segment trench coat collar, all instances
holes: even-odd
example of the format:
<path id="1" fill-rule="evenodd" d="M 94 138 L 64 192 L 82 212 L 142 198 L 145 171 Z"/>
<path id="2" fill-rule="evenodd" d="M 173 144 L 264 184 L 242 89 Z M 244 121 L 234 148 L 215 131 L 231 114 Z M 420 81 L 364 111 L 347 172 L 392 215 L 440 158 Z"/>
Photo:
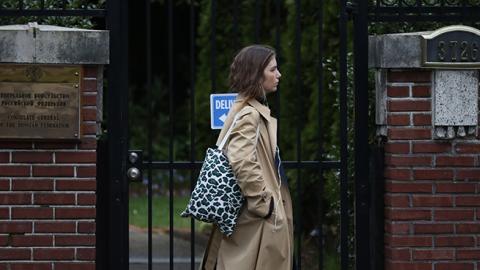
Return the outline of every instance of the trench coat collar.
<path id="1" fill-rule="evenodd" d="M 266 121 L 266 123 L 268 134 L 261 134 L 268 138 L 269 137 L 271 152 L 272 156 L 271 156 L 273 161 L 274 160 L 277 142 L 277 119 L 271 116 L 270 113 L 270 109 L 255 99 L 250 99 L 247 103 L 256 109 Z"/>
<path id="2" fill-rule="evenodd" d="M 275 120 L 275 118 L 271 117 L 270 112 L 271 112 L 269 108 L 270 107 L 265 106 L 255 99 L 249 99 L 247 103 L 256 109 L 263 117 L 265 119 L 269 122 L 273 120 Z M 242 101 L 242 99 L 238 100 L 241 101 Z"/>
<path id="3" fill-rule="evenodd" d="M 254 107 L 263 117 L 263 118 L 269 122 L 273 120 L 273 121 L 277 120 L 275 118 L 271 117 L 270 112 L 271 112 L 268 106 L 266 106 L 261 103 L 257 100 L 253 98 L 252 98 L 247 101 L 247 102 L 250 106 Z M 245 99 L 244 95 L 238 94 L 237 99 L 236 97 L 235 103 L 240 103 L 244 101 Z"/>
<path id="4" fill-rule="evenodd" d="M 273 117 L 270 116 L 270 109 L 266 106 L 262 104 L 255 99 L 250 99 L 247 103 L 251 106 L 255 108 L 260 114 L 265 121 L 267 132 L 261 129 L 260 132 L 261 137 L 264 138 L 264 141 L 269 141 L 272 161 L 274 160 L 276 148 L 277 140 L 277 120 Z M 242 108 L 236 107 L 227 118 L 224 124 L 224 128 L 222 129 L 216 143 L 217 147 L 218 146 L 228 130 L 227 126 L 229 127 L 233 120 L 233 114 L 239 111 Z M 243 102 L 244 96 L 238 95 L 235 102 L 236 106 Z"/>

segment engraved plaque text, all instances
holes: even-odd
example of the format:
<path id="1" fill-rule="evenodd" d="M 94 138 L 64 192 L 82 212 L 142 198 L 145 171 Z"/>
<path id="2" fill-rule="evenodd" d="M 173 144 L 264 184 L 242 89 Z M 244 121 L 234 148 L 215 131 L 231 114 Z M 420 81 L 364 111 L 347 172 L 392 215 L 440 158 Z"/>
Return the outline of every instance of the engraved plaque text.
<path id="1" fill-rule="evenodd" d="M 80 112 L 79 83 L 80 67 L 67 67 L 27 65 L 0 65 L 0 139 L 79 139 Z"/>

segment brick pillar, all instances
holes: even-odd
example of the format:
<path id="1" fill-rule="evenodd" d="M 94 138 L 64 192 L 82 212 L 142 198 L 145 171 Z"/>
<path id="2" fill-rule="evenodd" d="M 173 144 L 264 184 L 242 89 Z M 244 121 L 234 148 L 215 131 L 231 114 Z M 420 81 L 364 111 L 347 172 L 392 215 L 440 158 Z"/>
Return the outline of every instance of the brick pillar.
<path id="1" fill-rule="evenodd" d="M 82 136 L 79 142 L 5 141 L 0 143 L 0 262 L 0 269 L 40 269 L 51 270 L 95 269 L 95 224 L 96 154 L 98 74 L 100 70 L 95 66 L 83 67 L 83 76 L 81 86 L 81 124 Z"/>
<path id="2" fill-rule="evenodd" d="M 385 165 L 384 174 L 386 183 L 385 188 L 385 269 L 447 270 L 480 270 L 480 265 L 480 141 L 478 137 L 461 138 L 449 140 L 434 139 L 432 124 L 432 71 L 414 70 L 390 70 L 386 76 L 386 126 Z"/>
<path id="3" fill-rule="evenodd" d="M 480 63 L 471 49 L 466 58 L 464 48 L 451 45 L 444 52 L 442 45 L 460 43 L 473 49 L 480 40 L 480 32 L 476 29 L 464 26 L 450 26 L 433 31 L 417 33 L 389 34 L 369 37 L 369 66 L 376 69 L 376 115 L 377 133 L 385 143 L 384 177 L 385 181 L 384 207 L 385 211 L 384 238 L 385 270 L 480 270 L 480 160 L 479 113 L 478 108 Z M 463 58 L 457 58 L 458 48 Z"/>
<path id="4" fill-rule="evenodd" d="M 45 64 L 76 65 L 80 66 L 80 133 L 79 140 L 52 139 L 46 140 L 20 139 L 0 140 L 0 270 L 95 270 L 96 238 L 95 232 L 96 222 L 96 183 L 97 135 L 100 134 L 99 125 L 101 119 L 103 83 L 103 63 L 108 62 L 108 36 L 104 31 L 83 31 L 60 28 L 50 33 L 52 27 L 42 30 L 42 26 L 36 26 L 36 34 L 21 40 L 21 45 L 32 43 L 33 52 L 46 51 L 41 42 L 47 40 L 48 54 L 34 56 L 35 64 Z M 0 62 L 11 62 L 16 59 L 14 54 L 15 48 L 7 48 L 0 56 Z M 15 41 L 11 29 L 4 32 L 0 26 L 0 37 Z M 82 42 L 69 43 L 76 38 L 81 38 Z M 73 55 L 65 55 L 58 51 L 67 51 Z M 101 54 L 105 55 L 95 63 L 95 59 Z M 64 50 L 61 46 L 67 46 L 70 50 Z M 107 43 L 99 46 L 105 39 Z M 29 58 L 23 53 L 21 57 Z"/>

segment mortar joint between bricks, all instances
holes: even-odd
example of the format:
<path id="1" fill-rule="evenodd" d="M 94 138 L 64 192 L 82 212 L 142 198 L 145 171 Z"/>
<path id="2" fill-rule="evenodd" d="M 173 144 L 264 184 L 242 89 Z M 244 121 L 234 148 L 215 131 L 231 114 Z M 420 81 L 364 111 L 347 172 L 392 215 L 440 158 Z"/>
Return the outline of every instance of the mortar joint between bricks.
<path id="1" fill-rule="evenodd" d="M 96 152 L 96 149 L 79 149 L 77 152 L 76 149 L 55 149 L 54 151 L 58 153 L 73 153 L 71 152 L 75 153 L 90 152 Z M 93 136 L 95 135 L 91 135 L 89 136 Z"/>
<path id="2" fill-rule="evenodd" d="M 411 112 L 403 111 L 390 111 L 389 110 L 388 115 L 406 115 L 410 113 Z"/>
<path id="3" fill-rule="evenodd" d="M 386 85 L 388 87 L 409 87 L 414 83 L 408 82 L 387 82 Z"/>
<path id="4" fill-rule="evenodd" d="M 389 97 L 388 100 L 391 101 L 429 101 L 432 99 L 429 97 L 413 97 L 409 96 L 411 97 Z"/>

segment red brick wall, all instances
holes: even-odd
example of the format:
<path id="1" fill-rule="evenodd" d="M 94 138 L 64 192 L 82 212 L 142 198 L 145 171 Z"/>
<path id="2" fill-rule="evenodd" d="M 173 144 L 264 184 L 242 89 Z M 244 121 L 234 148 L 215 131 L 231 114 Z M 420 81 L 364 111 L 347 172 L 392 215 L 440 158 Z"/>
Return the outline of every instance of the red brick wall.
<path id="1" fill-rule="evenodd" d="M 390 71 L 387 76 L 387 140 L 385 150 L 385 169 L 384 173 L 386 181 L 385 206 L 385 269 L 420 270 L 480 270 L 480 138 L 445 140 L 434 140 L 432 126 L 431 71 Z"/>
<path id="2" fill-rule="evenodd" d="M 51 141 L 47 142 L 37 141 L 0 141 L 0 270 L 79 270 L 95 270 L 95 258 L 96 148 L 97 118 L 97 103 L 98 85 L 101 85 L 97 67 L 84 67 L 81 85 L 81 124 L 82 136 L 80 142 Z"/>

